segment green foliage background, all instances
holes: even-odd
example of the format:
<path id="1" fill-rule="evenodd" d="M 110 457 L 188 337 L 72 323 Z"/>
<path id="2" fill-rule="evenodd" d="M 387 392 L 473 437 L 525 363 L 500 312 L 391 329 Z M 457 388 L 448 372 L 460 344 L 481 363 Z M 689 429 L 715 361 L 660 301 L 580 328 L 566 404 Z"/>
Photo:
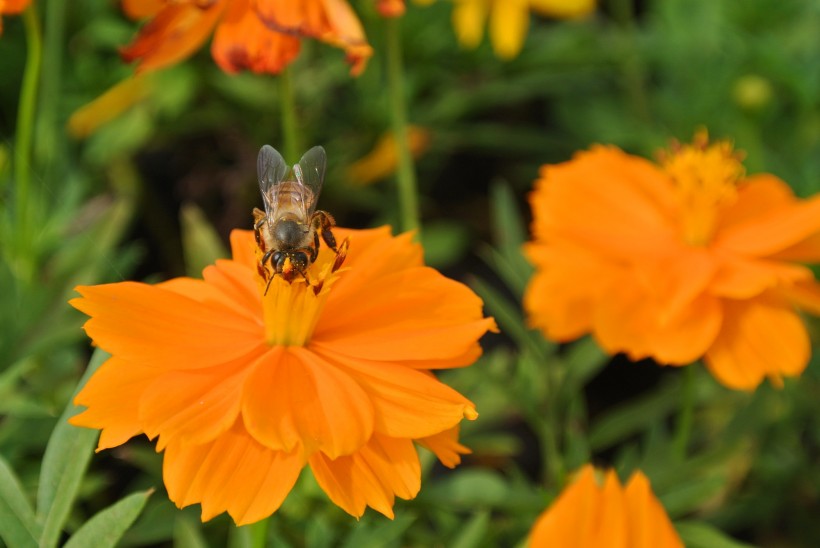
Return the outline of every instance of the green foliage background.
<path id="1" fill-rule="evenodd" d="M 564 161 L 592 143 L 610 143 L 649 158 L 672 138 L 687 141 L 700 126 L 746 151 L 748 172 L 774 172 L 805 197 L 820 191 L 820 3 L 797 0 L 611 0 L 583 21 L 555 22 L 534 18 L 523 53 L 508 63 L 495 58 L 487 42 L 475 51 L 459 50 L 450 23 L 451 4 L 443 0 L 425 8 L 410 4 L 401 24 L 410 122 L 431 131 L 431 146 L 417 163 L 427 262 L 468 283 L 483 297 L 504 334 L 486 338 L 485 355 L 476 365 L 441 376 L 477 404 L 481 419 L 463 425 L 463 442 L 475 451 L 456 471 L 442 470 L 425 452 L 423 489 L 415 501 L 398 501 L 394 522 L 370 511 L 358 522 L 330 503 L 307 472 L 268 526 L 267 539 L 274 546 L 512 546 L 522 542 L 535 518 L 561 490 L 557 478 L 587 462 L 614 466 L 624 479 L 638 467 L 645 472 L 688 546 L 820 546 L 820 369 L 815 358 L 803 376 L 777 391 L 766 384 L 751 394 L 728 391 L 698 366 L 671 370 L 605 357 L 590 339 L 557 348 L 526 327 L 519 303 L 531 270 L 519 251 L 529 223 L 525 199 L 540 164 Z M 94 433 L 65 425 L 63 415 L 90 356 L 80 314 L 67 305 L 75 285 L 135 279 L 156 280 L 187 273 L 193 275 L 222 253 L 229 229 L 250 225 L 250 210 L 259 203 L 253 166 L 261 143 L 280 144 L 279 84 L 275 76 L 225 75 L 213 63 L 206 48 L 185 63 L 153 75 L 151 92 L 140 102 L 82 142 L 65 130 L 70 114 L 131 74 L 116 53 L 136 32 L 114 2 L 42 0 L 36 2 L 44 43 L 33 130 L 29 223 L 21 229 L 14 207 L 20 191 L 13 164 L 21 128 L 17 123 L 27 51 L 23 17 L 6 17 L 0 44 L 0 418 L 0 538 L 11 546 L 100 545 L 251 546 L 254 531 L 233 528 L 226 515 L 201 525 L 197 507 L 178 510 L 167 500 L 161 480 L 161 458 L 145 439 L 93 456 Z M 398 225 L 395 187 L 391 178 L 366 187 L 347 179 L 346 167 L 369 151 L 391 125 L 385 89 L 383 24 L 369 0 L 354 1 L 376 53 L 364 75 L 351 80 L 341 52 L 308 41 L 292 70 L 302 145 L 323 144 L 331 160 L 321 203 L 345 226 Z M 680 451 L 680 409 L 687 396 L 695 403 L 689 451 Z"/>

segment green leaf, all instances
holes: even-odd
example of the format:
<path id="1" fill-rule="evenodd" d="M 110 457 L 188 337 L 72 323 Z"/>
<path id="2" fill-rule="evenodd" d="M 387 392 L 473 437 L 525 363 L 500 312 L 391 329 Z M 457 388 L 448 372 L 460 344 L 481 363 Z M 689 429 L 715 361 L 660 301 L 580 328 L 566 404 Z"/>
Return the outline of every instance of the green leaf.
<path id="1" fill-rule="evenodd" d="M 20 483 L 14 472 L 5 460 L 0 455 L 0 536 L 7 545 L 14 547 L 20 547 L 37 546 L 37 539 L 39 535 L 39 528 L 32 508 L 27 500 Z"/>
<path id="2" fill-rule="evenodd" d="M 78 413 L 79 408 L 70 402 L 59 420 L 50 438 L 44 455 L 37 498 L 37 515 L 44 523 L 40 543 L 41 548 L 49 548 L 56 545 L 77 493 L 82 479 L 94 450 L 98 431 L 90 429 L 80 428 L 68 424 L 67 419 Z M 88 379 L 109 356 L 104 351 L 97 349 L 91 359 L 74 395 L 84 386 Z"/>
<path id="3" fill-rule="evenodd" d="M 675 527 L 684 543 L 688 548 L 753 548 L 751 545 L 737 541 L 726 535 L 721 531 L 713 526 L 703 522 L 687 521 L 675 523 Z"/>
<path id="4" fill-rule="evenodd" d="M 175 519 L 174 536 L 174 546 L 177 548 L 207 548 L 208 545 L 202 533 L 201 522 L 192 520 L 181 514 Z"/>
<path id="5" fill-rule="evenodd" d="M 455 540 L 449 545 L 453 548 L 472 548 L 477 546 L 481 546 L 486 539 L 490 523 L 490 515 L 488 511 L 478 511 L 463 529 Z"/>
<path id="6" fill-rule="evenodd" d="M 186 272 L 189 276 L 200 277 L 203 269 L 212 264 L 218 259 L 227 257 L 228 253 L 214 228 L 210 224 L 201 210 L 193 204 L 186 204 L 181 208 L 180 217 L 182 238 Z"/>
<path id="7" fill-rule="evenodd" d="M 135 493 L 126 497 L 96 514 L 75 532 L 67 542 L 64 548 L 82 548 L 91 546 L 103 548 L 108 547 L 114 547 L 128 528 L 132 525 L 141 512 L 149 496 L 153 493 L 153 488 L 143 492 Z"/>

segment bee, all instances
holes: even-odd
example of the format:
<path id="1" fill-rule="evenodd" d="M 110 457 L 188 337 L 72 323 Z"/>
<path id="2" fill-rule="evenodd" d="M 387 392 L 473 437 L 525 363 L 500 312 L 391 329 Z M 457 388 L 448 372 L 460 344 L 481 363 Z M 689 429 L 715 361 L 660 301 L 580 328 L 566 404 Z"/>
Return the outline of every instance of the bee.
<path id="1" fill-rule="evenodd" d="M 257 266 L 260 275 L 267 283 L 266 294 L 275 275 L 280 275 L 288 282 L 292 282 L 298 274 L 310 285 L 307 269 L 317 258 L 321 238 L 329 248 L 338 254 L 337 244 L 331 228 L 336 225 L 333 217 L 327 212 L 315 209 L 323 183 L 326 166 L 326 152 L 321 146 L 316 146 L 307 151 L 291 169 L 278 151 L 269 145 L 264 145 L 259 152 L 257 163 L 258 178 L 265 211 L 253 208 L 255 242 L 263 255 Z"/>

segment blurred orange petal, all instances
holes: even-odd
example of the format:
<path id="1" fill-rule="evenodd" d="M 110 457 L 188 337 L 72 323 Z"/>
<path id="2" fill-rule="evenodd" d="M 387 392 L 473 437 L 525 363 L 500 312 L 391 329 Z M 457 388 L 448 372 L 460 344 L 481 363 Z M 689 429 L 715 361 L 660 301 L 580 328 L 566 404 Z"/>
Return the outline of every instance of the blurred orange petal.
<path id="1" fill-rule="evenodd" d="M 753 390 L 766 376 L 778 386 L 783 376 L 795 376 L 800 374 L 808 364 L 811 348 L 807 331 L 799 316 L 790 305 L 780 300 L 765 296 L 743 301 L 727 301 L 724 306 L 724 326 L 714 344 L 706 354 L 705 361 L 712 374 L 726 386 L 743 390 Z"/>
<path id="2" fill-rule="evenodd" d="M 153 17 L 169 4 L 169 0 L 122 0 L 121 3 L 123 10 L 130 19 L 140 19 Z"/>
<path id="3" fill-rule="evenodd" d="M 443 465 L 449 468 L 454 468 L 461 463 L 461 456 L 473 453 L 470 449 L 459 443 L 459 437 L 460 425 L 457 425 L 452 428 L 431 436 L 421 438 L 416 441 L 423 446 L 432 451 Z"/>
<path id="4" fill-rule="evenodd" d="M 382 17 L 397 17 L 403 15 L 405 12 L 405 5 L 404 0 L 377 0 L 377 8 Z"/>
<path id="5" fill-rule="evenodd" d="M 134 106 L 138 104 L 151 95 L 155 88 L 151 75 L 137 74 L 120 82 L 92 101 L 76 110 L 68 120 L 68 130 L 74 137 L 85 138 L 91 135 L 100 127 L 115 119 Z"/>
<path id="6" fill-rule="evenodd" d="M 355 517 L 360 517 L 368 506 L 392 519 L 394 515 L 392 509 L 395 497 L 406 499 L 414 498 L 420 489 L 420 466 L 417 454 L 412 441 L 405 439 L 397 439 L 375 434 L 367 444 L 354 454 L 333 460 L 321 453 L 314 454 L 309 460 L 310 466 L 317 481 L 333 502 Z"/>
<path id="7" fill-rule="evenodd" d="M 214 29 L 227 4 L 227 0 L 216 0 L 210 4 L 201 6 L 194 2 L 176 3 L 169 3 L 152 19 L 143 26 L 134 42 L 120 51 L 125 62 L 137 62 L 137 71 L 154 70 L 169 66 L 186 59 L 202 46 Z"/>
<path id="8" fill-rule="evenodd" d="M 386 132 L 377 142 L 374 147 L 367 155 L 348 166 L 347 177 L 351 185 L 365 186 L 394 174 L 398 165 L 398 154 L 395 139 L 392 132 Z M 428 148 L 430 140 L 430 134 L 428 130 L 417 126 L 407 126 L 407 138 L 410 151 L 413 157 L 417 158 Z"/>
<path id="9" fill-rule="evenodd" d="M 624 490 L 613 470 L 605 472 L 603 485 L 599 485 L 594 467 L 586 465 L 578 472 L 574 481 L 564 489 L 558 497 L 535 523 L 530 533 L 528 544 L 531 548 L 538 548 L 550 546 L 574 547 L 619 548 L 647 547 L 658 548 L 683 548 L 682 543 L 663 508 L 653 494 L 644 475 L 639 471 L 634 474 Z"/>

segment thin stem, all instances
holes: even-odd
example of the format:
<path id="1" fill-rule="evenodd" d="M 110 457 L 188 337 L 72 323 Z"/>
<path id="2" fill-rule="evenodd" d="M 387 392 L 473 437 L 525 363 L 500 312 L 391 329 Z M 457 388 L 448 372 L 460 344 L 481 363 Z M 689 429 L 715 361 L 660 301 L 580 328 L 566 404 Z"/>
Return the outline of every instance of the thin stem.
<path id="1" fill-rule="evenodd" d="M 263 548 L 266 546 L 268 525 L 269 518 L 265 518 L 248 526 L 250 528 L 251 538 L 251 548 Z"/>
<path id="2" fill-rule="evenodd" d="M 401 227 L 402 231 L 415 231 L 418 239 L 420 228 L 417 184 L 413 160 L 409 146 L 407 131 L 408 127 L 405 98 L 404 75 L 402 57 L 400 25 L 401 18 L 385 18 L 387 70 L 388 88 L 393 135 L 397 147 L 398 163 L 397 179 Z"/>
<path id="3" fill-rule="evenodd" d="M 18 234 L 28 240 L 29 234 L 29 222 L 31 179 L 31 166 L 33 134 L 39 78 L 42 55 L 42 36 L 34 2 L 24 12 L 22 16 L 28 44 L 28 51 L 23 78 L 18 112 L 14 162 L 14 168 L 16 191 L 16 217 Z"/>
<path id="4" fill-rule="evenodd" d="M 684 368 L 681 396 L 675 435 L 673 442 L 674 453 L 681 461 L 685 459 L 692 429 L 694 406 L 694 388 L 695 374 L 694 365 L 689 365 Z"/>
<path id="5" fill-rule="evenodd" d="M 279 89 L 280 103 L 280 111 L 284 154 L 287 162 L 292 163 L 298 161 L 298 155 L 301 150 L 301 145 L 299 142 L 299 135 L 296 118 L 296 105 L 294 88 L 290 69 L 286 67 L 279 75 L 280 91 Z"/>
<path id="6" fill-rule="evenodd" d="M 646 91 L 646 72 L 635 39 L 637 28 L 635 17 L 633 0 L 611 0 L 610 5 L 614 17 L 621 27 L 623 52 L 619 57 L 626 90 L 631 102 L 634 113 L 644 122 L 651 122 L 651 114 L 649 110 L 648 95 Z"/>

